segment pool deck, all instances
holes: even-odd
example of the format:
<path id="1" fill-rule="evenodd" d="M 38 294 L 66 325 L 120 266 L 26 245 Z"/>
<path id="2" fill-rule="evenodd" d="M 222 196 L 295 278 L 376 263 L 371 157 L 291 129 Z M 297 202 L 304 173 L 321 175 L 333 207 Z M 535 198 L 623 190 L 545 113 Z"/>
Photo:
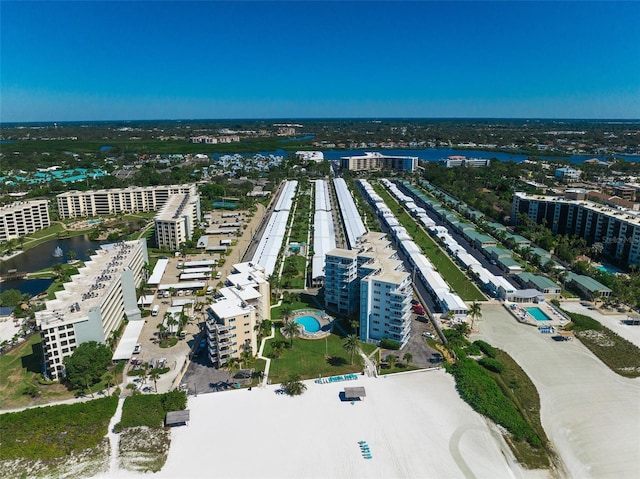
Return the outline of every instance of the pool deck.
<path id="1" fill-rule="evenodd" d="M 555 328 L 559 328 L 564 327 L 571 320 L 567 317 L 550 303 L 516 303 L 504 302 L 503 305 L 507 311 L 521 323 L 537 327 L 547 327 L 551 326 Z M 525 308 L 539 308 L 549 319 L 547 320 L 536 320 Z"/>
<path id="2" fill-rule="evenodd" d="M 322 339 L 330 335 L 333 328 L 333 322 L 334 318 L 330 316 L 321 310 L 311 309 L 306 309 L 302 310 L 297 310 L 293 312 L 292 320 L 294 321 L 303 316 L 311 316 L 317 320 L 320 325 L 320 330 L 316 332 L 308 332 L 304 327 L 300 327 L 300 337 L 304 339 Z"/>

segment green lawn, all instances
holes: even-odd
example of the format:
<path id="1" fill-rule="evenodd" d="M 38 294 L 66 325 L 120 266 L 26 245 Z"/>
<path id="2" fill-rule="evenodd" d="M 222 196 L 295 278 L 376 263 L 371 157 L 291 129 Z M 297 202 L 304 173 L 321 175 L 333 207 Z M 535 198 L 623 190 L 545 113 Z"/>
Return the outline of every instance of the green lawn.
<path id="1" fill-rule="evenodd" d="M 282 286 L 287 289 L 304 289 L 305 285 L 305 275 L 306 257 L 297 255 L 291 255 L 286 257 L 283 270 L 282 281 Z"/>
<path id="2" fill-rule="evenodd" d="M 486 299 L 472 281 L 467 278 L 464 274 L 448 256 L 416 222 L 387 192 L 381 185 L 375 185 L 375 190 L 383 199 L 392 210 L 397 219 L 412 237 L 414 242 L 418 245 L 434 265 L 437 270 L 454 291 L 465 301 L 483 301 Z"/>
<path id="3" fill-rule="evenodd" d="M 42 370 L 42 348 L 39 334 L 34 334 L 23 343 L 0 356 L 0 408 L 14 408 L 38 404 L 43 404 L 55 400 L 69 399 L 73 397 L 73 393 L 67 390 L 64 386 L 59 384 L 45 385 L 38 385 L 35 378 Z M 40 390 L 40 399 L 34 399 L 22 393 L 26 387 L 31 384 L 37 385 Z"/>
<path id="4" fill-rule="evenodd" d="M 351 365 L 349 355 L 343 347 L 344 339 L 332 333 L 326 341 L 321 339 L 315 340 L 308 340 L 300 338 L 294 339 L 294 345 L 293 349 L 286 348 L 282 356 L 278 359 L 272 359 L 270 368 L 269 377 L 272 383 L 279 383 L 283 381 L 291 374 L 298 374 L 303 379 L 325 377 L 350 373 L 358 373 L 362 371 L 362 358 L 355 354 Z M 289 345 L 289 340 L 283 337 L 277 328 L 275 339 L 267 341 L 264 352 L 265 357 L 271 357 L 271 345 L 274 340 L 285 340 Z M 326 357 L 327 351 L 329 358 Z"/>

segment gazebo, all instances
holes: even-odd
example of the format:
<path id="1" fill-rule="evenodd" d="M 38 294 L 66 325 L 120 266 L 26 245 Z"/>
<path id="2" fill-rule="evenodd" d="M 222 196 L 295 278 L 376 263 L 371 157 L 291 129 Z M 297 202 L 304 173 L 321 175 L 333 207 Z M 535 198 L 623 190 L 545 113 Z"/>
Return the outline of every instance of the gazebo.
<path id="1" fill-rule="evenodd" d="M 364 397 L 366 397 L 366 392 L 364 387 L 344 387 L 344 396 L 347 401 L 364 400 Z"/>

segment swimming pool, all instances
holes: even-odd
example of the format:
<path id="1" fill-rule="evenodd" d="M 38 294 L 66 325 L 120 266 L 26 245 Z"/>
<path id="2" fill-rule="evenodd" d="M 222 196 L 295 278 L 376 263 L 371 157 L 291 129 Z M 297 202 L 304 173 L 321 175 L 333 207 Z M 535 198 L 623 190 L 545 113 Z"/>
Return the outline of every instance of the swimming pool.
<path id="1" fill-rule="evenodd" d="M 320 331 L 321 326 L 317 319 L 312 316 L 307 315 L 301 316 L 295 319 L 295 323 L 302 325 L 306 332 L 310 333 L 314 333 Z"/>
<path id="2" fill-rule="evenodd" d="M 525 308 L 528 313 L 537 321 L 549 321 L 551 320 L 540 308 L 536 307 L 528 307 L 530 308 Z"/>

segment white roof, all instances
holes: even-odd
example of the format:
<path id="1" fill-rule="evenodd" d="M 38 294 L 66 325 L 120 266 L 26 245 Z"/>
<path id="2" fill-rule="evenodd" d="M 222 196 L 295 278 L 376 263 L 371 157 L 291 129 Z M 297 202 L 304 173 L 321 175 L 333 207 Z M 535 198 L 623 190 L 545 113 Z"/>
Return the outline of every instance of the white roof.
<path id="1" fill-rule="evenodd" d="M 344 224 L 347 242 L 349 248 L 354 248 L 358 239 L 367 231 L 359 214 L 352 196 L 343 178 L 335 178 L 334 185 L 336 191 L 336 195 Z"/>
<path id="2" fill-rule="evenodd" d="M 186 280 L 186 281 L 190 280 L 201 279 L 209 279 L 211 278 L 211 274 L 210 272 L 206 273 L 204 272 L 200 272 L 202 273 L 184 273 L 180 274 L 180 278 L 179 276 L 180 281 Z"/>
<path id="3" fill-rule="evenodd" d="M 198 267 L 194 268 L 183 268 L 182 271 L 183 274 L 188 273 L 205 273 L 209 272 L 209 274 L 212 270 L 212 268 L 210 267 Z"/>
<path id="4" fill-rule="evenodd" d="M 269 276 L 273 273 L 279 252 L 282 246 L 289 215 L 289 210 L 284 211 L 276 211 L 271 216 L 256 250 L 253 257 L 252 262 L 257 263 L 263 267 L 267 276 Z"/>
<path id="5" fill-rule="evenodd" d="M 155 285 L 160 283 L 164 274 L 166 268 L 168 264 L 169 260 L 161 258 L 157 262 L 151 275 L 147 282 L 147 284 L 151 285 Z"/>
<path id="6" fill-rule="evenodd" d="M 172 300 L 171 305 L 173 307 L 180 307 L 181 309 L 188 304 L 194 304 L 196 300 L 192 299 L 176 299 Z"/>
<path id="7" fill-rule="evenodd" d="M 336 248 L 335 234 L 332 214 L 331 211 L 316 211 L 314 218 L 314 235 L 313 244 L 314 256 L 312 262 L 312 278 L 318 278 L 324 276 L 324 265 L 326 254 L 329 251 Z"/>
<path id="8" fill-rule="evenodd" d="M 295 181 L 286 181 L 281 194 L 278 199 L 274 208 L 275 211 L 287 211 L 287 212 L 291 209 L 294 197 L 298 182 L 294 180 Z"/>
<path id="9" fill-rule="evenodd" d="M 205 266 L 214 266 L 218 264 L 218 260 L 216 259 L 204 259 L 200 261 L 185 261 L 183 265 L 181 265 L 185 268 L 199 268 Z"/>
<path id="10" fill-rule="evenodd" d="M 442 303 L 443 302 L 446 307 L 448 311 L 468 311 L 468 308 L 462 299 L 455 293 L 448 292 L 438 296 Z"/>
<path id="11" fill-rule="evenodd" d="M 113 361 L 120 360 L 128 360 L 133 354 L 134 347 L 137 343 L 145 322 L 144 320 L 137 320 L 133 321 L 129 321 L 114 353 L 112 359 Z"/>
<path id="12" fill-rule="evenodd" d="M 205 282 L 186 282 L 182 283 L 164 284 L 158 285 L 158 290 L 168 290 L 172 288 L 177 290 L 184 289 L 190 289 L 194 290 L 197 289 L 201 289 L 205 286 Z"/>
<path id="13" fill-rule="evenodd" d="M 139 298 L 138 303 L 140 305 L 147 305 L 152 304 L 152 303 L 154 299 L 154 295 L 144 295 Z"/>
<path id="14" fill-rule="evenodd" d="M 326 180 L 316 180 L 315 185 L 315 211 L 331 211 L 331 203 L 330 201 L 328 185 Z"/>

